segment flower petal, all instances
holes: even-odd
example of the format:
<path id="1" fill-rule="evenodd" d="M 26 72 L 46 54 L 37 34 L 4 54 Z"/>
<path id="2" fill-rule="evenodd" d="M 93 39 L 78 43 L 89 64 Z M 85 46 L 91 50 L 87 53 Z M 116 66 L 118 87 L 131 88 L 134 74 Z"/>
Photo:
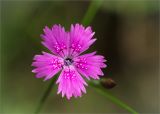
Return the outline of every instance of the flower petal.
<path id="1" fill-rule="evenodd" d="M 35 60 L 32 64 L 32 66 L 37 67 L 33 70 L 31 71 L 35 73 L 36 73 L 36 77 L 39 78 L 45 77 L 45 80 L 47 80 L 51 78 L 61 70 L 63 65 L 64 64 L 62 59 L 60 57 L 56 56 L 53 55 L 45 52 L 43 52 L 43 55 L 35 55 L 34 60 Z"/>
<path id="2" fill-rule="evenodd" d="M 92 32 L 91 27 L 84 28 L 82 25 L 78 24 L 74 25 L 76 26 L 72 25 L 71 24 L 70 34 L 69 32 L 70 37 L 69 48 L 70 46 L 69 55 L 72 57 L 74 57 L 78 55 L 88 49 L 96 40 L 97 39 L 93 38 L 94 32 Z"/>
<path id="3" fill-rule="evenodd" d="M 56 93 L 60 94 L 58 93 L 62 93 L 62 97 L 64 97 L 66 94 L 67 99 L 69 99 L 73 96 L 76 97 L 80 97 L 82 94 L 82 92 L 86 93 L 86 90 L 84 85 L 88 86 L 87 85 L 87 84 L 77 71 L 75 69 L 73 66 L 67 66 L 69 67 L 64 67 L 64 68 L 61 73 L 56 83 L 59 84 L 58 87 L 58 92 Z"/>
<path id="4" fill-rule="evenodd" d="M 74 64 L 78 71 L 88 79 L 90 79 L 90 77 L 94 79 L 99 79 L 99 76 L 103 76 L 104 75 L 101 69 L 101 68 L 105 68 L 106 66 L 107 65 L 103 63 L 106 61 L 103 56 L 99 55 L 94 55 L 97 53 L 95 52 L 87 54 L 86 54 L 79 56 L 75 58 L 74 59 Z"/>
<path id="5" fill-rule="evenodd" d="M 44 29 L 44 34 L 41 35 L 41 37 L 42 37 L 44 41 L 41 43 L 46 47 L 50 50 L 50 51 L 59 56 L 64 57 L 68 55 L 68 44 L 69 40 L 68 36 L 69 36 L 67 32 L 66 34 L 64 27 L 62 27 L 59 25 L 55 25 L 51 28 L 53 29 L 50 29 L 46 26 Z"/>

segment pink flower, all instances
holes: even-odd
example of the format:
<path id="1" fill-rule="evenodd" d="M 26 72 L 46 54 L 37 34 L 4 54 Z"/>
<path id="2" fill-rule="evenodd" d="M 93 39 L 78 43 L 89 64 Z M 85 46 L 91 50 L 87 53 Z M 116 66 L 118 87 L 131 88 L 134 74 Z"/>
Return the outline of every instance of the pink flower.
<path id="1" fill-rule="evenodd" d="M 96 40 L 97 39 L 93 38 L 94 32 L 93 33 L 90 26 L 86 28 L 79 24 L 74 24 L 76 25 L 71 25 L 70 32 L 66 32 L 64 28 L 59 25 L 55 25 L 50 29 L 47 27 L 44 28 L 44 32 L 41 36 L 43 40 L 42 44 L 50 50 L 53 54 L 50 54 L 46 52 L 42 52 L 42 55 L 35 55 L 34 60 L 32 64 L 32 66 L 36 67 L 32 72 L 36 73 L 36 77 L 39 78 L 44 78 L 44 80 L 48 80 L 55 76 L 55 74 L 56 74 L 61 71 L 60 75 L 56 83 L 59 84 L 58 87 L 58 94 L 61 93 L 63 98 L 66 94 L 67 99 L 70 99 L 72 96 L 77 97 L 81 97 L 82 93 L 86 93 L 85 85 L 86 86 L 88 85 L 87 84 L 81 75 L 82 75 L 88 79 L 92 78 L 95 79 L 99 79 L 100 76 L 103 76 L 103 72 L 102 72 L 101 68 L 105 68 L 107 66 L 103 63 L 106 61 L 103 56 L 99 55 L 95 55 L 96 53 L 97 52 L 93 52 L 88 54 L 80 55 L 80 54 L 88 49 Z"/>

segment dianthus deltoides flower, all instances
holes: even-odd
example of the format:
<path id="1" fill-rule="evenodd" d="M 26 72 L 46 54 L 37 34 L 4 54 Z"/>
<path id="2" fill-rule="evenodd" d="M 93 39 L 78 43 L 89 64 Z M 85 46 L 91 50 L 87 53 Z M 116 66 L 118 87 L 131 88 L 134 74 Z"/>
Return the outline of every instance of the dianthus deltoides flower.
<path id="1" fill-rule="evenodd" d="M 58 86 L 58 90 L 57 94 L 62 93 L 62 97 L 66 96 L 69 100 L 72 96 L 77 97 L 81 97 L 82 93 L 86 93 L 85 85 L 86 86 L 88 85 L 87 84 L 81 75 L 82 75 L 88 79 L 92 78 L 95 79 L 99 79 L 99 76 L 103 76 L 103 71 L 102 73 L 101 68 L 105 68 L 107 66 L 103 63 L 106 61 L 103 56 L 99 55 L 96 55 L 96 52 L 80 55 L 80 54 L 88 49 L 96 40 L 97 39 L 93 38 L 94 32 L 93 33 L 90 26 L 86 28 L 79 24 L 74 24 L 76 25 L 71 25 L 70 32 L 66 32 L 64 28 L 60 25 L 54 25 L 51 29 L 47 27 L 44 28 L 44 32 L 41 36 L 43 40 L 42 44 L 52 52 L 52 54 L 43 51 L 41 55 L 35 55 L 34 60 L 32 64 L 32 66 L 36 67 L 32 72 L 36 73 L 36 77 L 39 78 L 44 78 L 44 80 L 48 80 L 55 76 L 55 74 L 56 74 L 61 71 L 60 75 L 55 83 L 59 84 Z"/>

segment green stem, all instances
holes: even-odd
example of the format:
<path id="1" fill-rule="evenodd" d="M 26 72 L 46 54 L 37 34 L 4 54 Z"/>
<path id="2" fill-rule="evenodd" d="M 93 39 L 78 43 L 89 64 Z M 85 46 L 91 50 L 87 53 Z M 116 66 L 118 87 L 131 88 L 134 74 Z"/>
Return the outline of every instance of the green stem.
<path id="1" fill-rule="evenodd" d="M 132 113 L 133 114 L 138 114 L 137 112 L 126 104 L 124 103 L 120 100 L 112 95 L 111 93 L 107 92 L 105 88 L 103 88 L 100 84 L 96 84 L 93 82 L 89 81 L 90 86 L 94 88 L 97 92 L 109 99 L 111 101 L 123 108 Z M 85 26 L 89 25 L 95 16 L 102 3 L 103 0 L 92 0 L 92 2 L 91 2 L 89 7 L 82 21 L 82 24 L 87 25 Z"/>
<path id="2" fill-rule="evenodd" d="M 121 101 L 117 98 L 112 95 L 111 93 L 107 92 L 105 88 L 104 88 L 99 84 L 97 84 L 93 82 L 89 81 L 90 86 L 94 88 L 97 92 L 104 96 L 108 99 L 121 107 L 125 109 L 133 114 L 138 114 L 137 112 L 126 104 Z M 92 2 L 91 2 L 89 7 L 82 21 L 82 24 L 86 25 L 86 26 L 91 23 L 91 22 L 96 14 L 102 2 L 102 0 L 92 0 Z M 55 82 L 57 78 L 56 79 L 55 76 L 49 85 L 47 89 L 42 97 L 38 106 L 35 113 L 38 114 L 40 111 L 46 100 L 50 93 Z"/>
<path id="3" fill-rule="evenodd" d="M 96 0 L 98 1 L 94 0 L 90 3 L 90 4 L 88 9 L 82 21 L 82 24 L 87 25 L 91 22 L 95 15 L 98 10 L 99 7 L 102 0 Z M 35 114 L 39 114 L 39 113 L 41 110 L 46 100 L 50 93 L 57 78 L 55 77 L 54 77 L 44 93 L 41 99 L 40 100 L 40 101 L 37 108 L 35 112 Z"/>
<path id="4" fill-rule="evenodd" d="M 51 81 L 49 85 L 41 98 L 37 108 L 36 109 L 35 114 L 39 114 L 46 100 L 50 93 L 57 78 L 55 76 Z"/>
<path id="5" fill-rule="evenodd" d="M 107 92 L 106 88 L 102 87 L 100 84 L 92 82 L 93 81 L 89 81 L 90 86 L 94 88 L 95 91 L 104 96 L 111 101 L 121 107 L 127 110 L 127 111 L 132 113 L 133 114 L 138 114 L 138 112 L 137 112 L 126 104 L 111 94 L 112 93 Z"/>
<path id="6" fill-rule="evenodd" d="M 85 15 L 82 21 L 82 24 L 87 26 L 88 25 L 91 23 L 97 12 L 100 7 L 103 0 L 92 0 L 86 13 L 85 14 Z"/>

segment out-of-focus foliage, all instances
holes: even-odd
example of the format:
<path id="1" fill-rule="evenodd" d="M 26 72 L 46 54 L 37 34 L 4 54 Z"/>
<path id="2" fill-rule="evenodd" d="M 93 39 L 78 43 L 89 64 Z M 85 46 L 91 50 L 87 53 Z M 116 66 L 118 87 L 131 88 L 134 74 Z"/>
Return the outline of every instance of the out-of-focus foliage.
<path id="1" fill-rule="evenodd" d="M 110 77 L 116 81 L 117 86 L 110 91 L 133 107 L 139 112 L 144 113 L 158 113 L 158 63 L 159 55 L 158 51 L 159 45 L 159 37 L 158 39 L 159 31 L 159 14 L 158 1 L 140 0 L 104 0 L 100 8 L 92 22 L 91 25 L 96 33 L 95 36 L 98 39 L 93 47 L 92 45 L 90 52 L 95 49 L 106 57 L 108 66 L 104 71 L 106 77 Z M 14 1 L 6 1 L 4 0 L 0 2 L 1 6 L 1 68 L 2 100 L 0 101 L 2 104 L 3 113 L 17 113 L 26 114 L 34 112 L 38 102 L 44 91 L 48 85 L 49 81 L 43 83 L 42 79 L 38 79 L 34 78 L 34 74 L 31 73 L 32 68 L 31 66 L 33 55 L 41 53 L 41 50 L 50 52 L 42 46 L 40 42 L 41 42 L 40 34 L 42 34 L 44 26 L 48 25 L 50 27 L 54 24 L 63 24 L 68 31 L 70 24 L 78 22 L 79 24 L 81 22 L 87 10 L 90 1 Z M 71 101 L 67 101 L 66 99 L 62 99 L 61 96 L 56 94 L 57 87 L 55 87 L 49 97 L 41 113 L 62 113 L 75 112 L 80 113 L 84 112 L 89 113 L 125 113 L 125 111 L 111 103 L 102 96 L 98 95 L 95 91 L 88 87 L 87 92 L 82 98 L 76 99 L 71 99 Z"/>

